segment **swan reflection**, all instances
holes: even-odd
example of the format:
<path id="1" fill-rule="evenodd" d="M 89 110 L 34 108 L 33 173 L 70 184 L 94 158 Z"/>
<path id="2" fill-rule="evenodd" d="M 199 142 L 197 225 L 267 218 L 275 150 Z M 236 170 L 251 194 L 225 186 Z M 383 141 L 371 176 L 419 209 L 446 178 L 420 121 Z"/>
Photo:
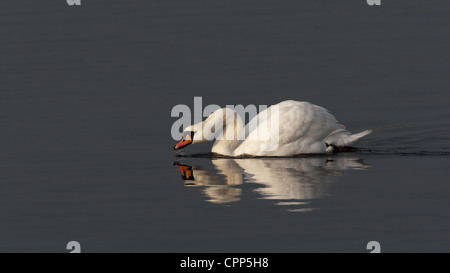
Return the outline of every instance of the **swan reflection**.
<path id="1" fill-rule="evenodd" d="M 261 198 L 274 200 L 276 205 L 283 205 L 288 206 L 288 210 L 300 212 L 313 210 L 309 206 L 312 200 L 328 195 L 331 184 L 335 181 L 336 177 L 344 175 L 346 170 L 364 170 L 370 167 L 360 158 L 338 157 L 308 157 L 304 158 L 247 158 L 243 159 L 215 158 L 210 160 L 213 168 L 207 168 L 207 164 L 197 165 L 188 165 L 184 163 L 174 162 L 181 174 L 186 186 L 193 187 L 200 187 L 201 191 L 208 197 L 209 202 L 225 204 L 235 202 L 241 199 L 243 188 L 242 183 L 252 183 L 253 189 Z"/>

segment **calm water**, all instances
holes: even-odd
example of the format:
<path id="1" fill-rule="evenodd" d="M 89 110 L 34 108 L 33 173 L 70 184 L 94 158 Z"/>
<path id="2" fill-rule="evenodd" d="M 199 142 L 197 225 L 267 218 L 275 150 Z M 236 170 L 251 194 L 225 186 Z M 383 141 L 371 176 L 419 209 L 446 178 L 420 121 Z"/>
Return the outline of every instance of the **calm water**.
<path id="1" fill-rule="evenodd" d="M 0 252 L 66 252 L 67 241 L 79 241 L 83 252 L 366 252 L 367 241 L 379 241 L 383 252 L 450 252 L 450 186 L 449 182 L 450 144 L 450 6 L 447 1 L 382 1 L 381 7 L 369 7 L 365 1 L 144 1 L 83 1 L 81 7 L 69 7 L 62 1 L 10 1 L 0 4 L 0 30 L 2 34 L 0 79 Z M 237 159 L 214 158 L 196 155 L 210 151 L 211 143 L 187 147 L 185 156 L 178 157 L 172 149 L 176 141 L 171 138 L 170 129 L 176 119 L 170 116 L 171 108 L 179 103 L 193 107 L 193 96 L 203 96 L 203 104 L 240 104 L 271 105 L 286 99 L 305 100 L 328 108 L 352 133 L 375 127 L 379 129 L 357 144 L 361 151 L 327 156 L 287 158 Z"/>

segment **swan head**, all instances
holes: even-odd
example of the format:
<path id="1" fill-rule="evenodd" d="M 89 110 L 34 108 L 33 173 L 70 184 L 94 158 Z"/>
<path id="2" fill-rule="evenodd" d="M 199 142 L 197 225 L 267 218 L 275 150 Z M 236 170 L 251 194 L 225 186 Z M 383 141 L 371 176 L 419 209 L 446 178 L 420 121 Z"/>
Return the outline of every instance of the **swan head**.
<path id="1" fill-rule="evenodd" d="M 174 146 L 174 150 L 178 150 L 184 148 L 189 145 L 193 143 L 193 141 L 195 133 L 194 131 L 190 131 L 186 132 L 185 130 L 185 136 Z"/>
<path id="2" fill-rule="evenodd" d="M 184 130 L 182 135 L 184 136 L 179 143 L 177 143 L 174 147 L 175 150 L 181 149 L 191 144 L 200 143 L 213 140 L 218 135 L 223 131 L 223 127 L 227 119 L 234 118 L 234 110 L 233 112 L 226 109 L 218 109 L 209 115 L 207 119 L 202 122 L 195 124 L 191 125 Z"/>
<path id="3" fill-rule="evenodd" d="M 204 138 L 202 130 L 196 127 L 200 127 L 196 125 L 191 125 L 185 129 L 183 133 L 184 137 L 174 146 L 174 150 L 178 150 L 184 148 L 189 145 L 192 144 L 201 143 L 206 141 L 206 139 Z"/>

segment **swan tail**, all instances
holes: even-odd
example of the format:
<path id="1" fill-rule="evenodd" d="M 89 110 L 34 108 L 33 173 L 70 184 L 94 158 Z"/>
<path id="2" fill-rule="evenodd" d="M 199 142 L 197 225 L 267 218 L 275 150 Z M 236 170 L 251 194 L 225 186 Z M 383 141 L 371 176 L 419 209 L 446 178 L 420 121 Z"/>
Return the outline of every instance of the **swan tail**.
<path id="1" fill-rule="evenodd" d="M 369 129 L 356 134 L 351 134 L 347 131 L 343 130 L 339 130 L 334 132 L 328 136 L 325 140 L 326 143 L 329 144 L 340 147 L 344 147 L 349 146 L 353 144 L 360 139 L 369 134 L 373 131 Z"/>
<path id="2" fill-rule="evenodd" d="M 351 142 L 350 144 L 355 142 L 367 135 L 373 132 L 371 131 L 373 130 L 368 129 L 370 130 L 366 130 L 359 133 L 350 135 L 350 142 Z"/>

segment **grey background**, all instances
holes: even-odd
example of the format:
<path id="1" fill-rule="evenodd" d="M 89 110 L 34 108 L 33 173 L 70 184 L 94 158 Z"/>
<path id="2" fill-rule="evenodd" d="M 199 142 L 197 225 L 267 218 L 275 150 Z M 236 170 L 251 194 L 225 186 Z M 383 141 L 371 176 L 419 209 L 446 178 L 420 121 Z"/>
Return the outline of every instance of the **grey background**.
<path id="1" fill-rule="evenodd" d="M 382 6 L 370 7 L 363 1 L 96 1 L 82 0 L 82 6 L 69 7 L 64 0 L 50 1 L 3 1 L 0 5 L 0 89 L 0 252 L 65 252 L 67 241 L 78 240 L 85 252 L 364 252 L 367 241 L 378 240 L 384 252 L 449 252 L 450 240 L 448 165 L 449 161 L 450 7 L 448 1 L 382 1 Z M 177 160 L 172 148 L 175 143 L 169 132 L 174 119 L 170 117 L 171 108 L 179 103 L 193 107 L 193 96 L 203 96 L 203 104 L 240 104 L 271 105 L 286 99 L 306 100 L 327 108 L 351 131 L 393 126 L 373 133 L 357 145 L 369 151 L 354 154 L 371 166 L 367 171 L 350 171 L 336 178 L 327 195 L 311 201 L 316 210 L 306 213 L 293 213 L 256 194 L 257 184 L 244 182 L 240 201 L 225 205 L 208 203 L 201 189 L 185 186 L 173 162 Z M 186 157 L 183 162 L 213 171 L 211 159 Z M 187 150 L 190 154 L 209 151 L 209 144 Z"/>

